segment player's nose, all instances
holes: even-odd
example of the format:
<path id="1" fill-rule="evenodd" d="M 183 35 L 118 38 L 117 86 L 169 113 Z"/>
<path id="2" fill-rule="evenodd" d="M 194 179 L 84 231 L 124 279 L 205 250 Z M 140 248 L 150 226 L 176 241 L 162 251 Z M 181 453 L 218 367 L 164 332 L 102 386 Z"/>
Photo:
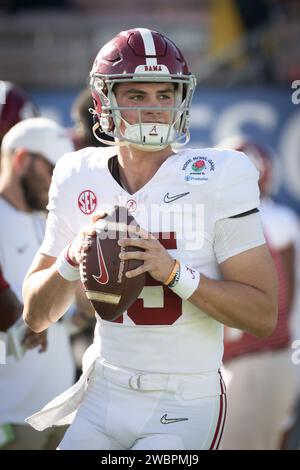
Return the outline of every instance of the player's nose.
<path id="1" fill-rule="evenodd" d="M 160 108 L 161 106 L 160 99 L 154 92 L 153 94 L 149 94 L 146 101 L 147 101 L 146 106 L 152 108 Z M 149 111 L 150 113 L 150 110 Z"/>
<path id="2" fill-rule="evenodd" d="M 147 106 L 148 107 L 154 109 L 148 109 L 144 111 L 144 116 L 148 119 L 154 120 L 153 119 L 155 118 L 159 118 L 161 115 L 163 110 L 159 109 L 161 105 L 160 104 L 158 100 L 154 99 L 148 101 Z"/>

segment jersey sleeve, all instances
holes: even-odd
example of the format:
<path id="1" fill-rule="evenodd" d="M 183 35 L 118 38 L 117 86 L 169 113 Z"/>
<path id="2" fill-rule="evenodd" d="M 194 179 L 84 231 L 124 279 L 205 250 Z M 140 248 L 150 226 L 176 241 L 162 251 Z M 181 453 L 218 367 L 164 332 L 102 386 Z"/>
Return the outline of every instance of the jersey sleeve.
<path id="1" fill-rule="evenodd" d="M 216 198 L 215 221 L 237 215 L 259 207 L 259 196 L 258 179 L 259 175 L 257 170 L 246 155 L 240 152 L 234 151 L 224 151 L 229 153 L 227 160 L 224 164 L 220 178 L 219 186 L 217 190 Z"/>
<path id="2" fill-rule="evenodd" d="M 254 213 L 245 217 L 233 218 L 226 218 L 218 221 L 215 225 L 215 230 L 214 249 L 218 263 L 220 264 L 230 257 L 235 256 L 245 251 L 265 244 L 265 239 L 261 219 L 259 213 Z"/>
<path id="3" fill-rule="evenodd" d="M 44 239 L 39 251 L 44 254 L 51 256 L 57 257 L 65 247 L 69 243 L 75 238 L 76 234 L 72 232 L 71 228 L 68 224 L 65 216 L 68 210 L 67 198 L 67 187 L 64 177 L 59 175 L 63 172 L 62 161 L 60 160 L 54 170 L 51 184 L 49 192 L 49 202 L 47 208 L 49 212 L 48 214 Z"/>

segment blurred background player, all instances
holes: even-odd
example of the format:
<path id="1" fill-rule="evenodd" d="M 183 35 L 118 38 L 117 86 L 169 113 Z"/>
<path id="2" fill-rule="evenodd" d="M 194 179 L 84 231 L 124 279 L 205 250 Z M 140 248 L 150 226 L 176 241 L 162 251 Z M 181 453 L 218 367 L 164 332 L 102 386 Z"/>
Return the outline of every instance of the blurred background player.
<path id="1" fill-rule="evenodd" d="M 97 139 L 94 134 L 93 131 L 94 122 L 93 117 L 89 110 L 93 109 L 94 105 L 90 90 L 91 89 L 87 88 L 82 90 L 76 98 L 72 106 L 71 112 L 71 116 L 74 123 L 73 139 L 76 150 L 87 147 L 105 147 L 107 145 Z M 99 132 L 99 136 L 107 139 L 112 141 L 114 140 L 110 136 L 106 136 L 103 132 Z"/>
<path id="2" fill-rule="evenodd" d="M 1 81 L 1 93 L 5 92 L 0 101 L 0 145 L 4 136 L 9 130 L 12 127 L 20 121 L 31 117 L 35 117 L 39 115 L 38 109 L 23 89 L 11 82 L 7 81 Z"/>
<path id="3" fill-rule="evenodd" d="M 31 118 L 18 123 L 10 129 L 3 139 L 1 147 L 2 165 L 0 180 L 0 215 L 1 221 L 0 244 L 0 267 L 2 275 L 0 298 L 0 328 L 2 332 L 2 340 L 10 326 L 14 324 L 22 314 L 22 300 L 21 287 L 25 273 L 44 235 L 45 211 L 48 199 L 48 192 L 54 166 L 59 157 L 73 149 L 72 143 L 66 135 L 66 131 L 54 122 L 44 118 Z M 38 406 L 45 404 L 51 397 L 73 383 L 74 375 L 74 365 L 67 330 L 61 322 L 48 329 L 48 348 L 40 355 L 37 348 L 28 350 L 20 361 L 11 355 L 7 356 L 6 364 L 0 367 L 0 424 L 3 430 L 10 426 L 9 442 L 2 441 L 2 448 L 7 449 L 41 449 L 49 446 L 55 448 L 57 439 L 61 437 L 61 432 L 53 432 L 37 433 L 24 422 L 25 417 Z M 31 349 L 40 344 L 43 351 L 46 346 L 45 340 L 27 329 L 26 345 Z M 63 356 L 64 361 L 57 360 Z"/>
<path id="4" fill-rule="evenodd" d="M 1 81 L 0 100 L 0 146 L 4 136 L 9 130 L 9 129 L 22 120 L 33 117 L 37 117 L 39 113 L 37 108 L 24 90 L 15 84 L 9 81 Z M 0 170 L 1 168 L 1 155 L 0 157 Z"/>
<path id="5" fill-rule="evenodd" d="M 287 430 L 283 447 L 286 450 L 293 450 L 295 449 L 300 450 L 300 341 L 299 343 L 300 335 L 300 237 L 299 235 L 296 245 L 296 281 L 294 301 L 291 317 L 291 323 L 292 347 L 291 351 L 294 374 L 295 377 L 296 391 L 295 395 L 296 397 L 290 421 L 290 429 Z"/>
<path id="6" fill-rule="evenodd" d="M 228 418 L 224 432 L 223 449 L 262 449 L 267 450 L 280 449 L 295 397 L 295 390 L 291 360 L 289 316 L 293 303 L 295 280 L 295 244 L 299 235 L 299 228 L 297 216 L 291 209 L 275 202 L 271 198 L 273 174 L 271 151 L 264 145 L 246 137 L 236 136 L 219 143 L 218 148 L 229 148 L 244 152 L 252 161 L 260 173 L 259 184 L 261 196 L 260 211 L 267 243 L 273 258 L 277 271 L 279 283 L 279 314 L 277 327 L 268 339 L 259 339 L 248 333 L 236 329 L 226 328 L 224 361 L 228 379 Z"/>

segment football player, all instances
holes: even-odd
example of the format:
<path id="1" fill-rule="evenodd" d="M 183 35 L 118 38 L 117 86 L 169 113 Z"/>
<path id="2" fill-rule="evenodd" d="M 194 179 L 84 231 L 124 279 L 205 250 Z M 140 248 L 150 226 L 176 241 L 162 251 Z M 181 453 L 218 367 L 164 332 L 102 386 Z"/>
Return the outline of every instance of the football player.
<path id="1" fill-rule="evenodd" d="M 36 107 L 27 95 L 24 90 L 23 90 L 12 82 L 5 81 L 1 81 L 0 96 L 0 143 L 1 143 L 3 136 L 7 133 L 9 129 L 20 121 L 29 118 L 38 116 L 38 111 Z"/>
<path id="2" fill-rule="evenodd" d="M 4 136 L 9 130 L 12 127 L 20 121 L 29 118 L 38 116 L 39 113 L 34 103 L 32 102 L 23 89 L 11 82 L 7 81 L 0 81 L 0 145 Z"/>
<path id="3" fill-rule="evenodd" d="M 34 117 L 17 122 L 5 135 L 1 145 L 2 167 L 0 177 L 0 216 L 1 220 L 0 243 L 0 337 L 7 345 L 7 354 L 6 363 L 0 367 L 0 447 L 5 450 L 28 449 L 41 449 L 47 446 L 48 439 L 53 437 L 53 430 L 47 430 L 43 433 L 39 433 L 24 423 L 24 419 L 51 398 L 54 393 L 58 393 L 73 383 L 74 368 L 68 333 L 63 324 L 56 324 L 42 335 L 35 334 L 28 328 L 24 328 L 23 322 L 16 323 L 18 319 L 22 320 L 23 301 L 22 296 L 22 283 L 33 257 L 43 238 L 45 229 L 45 212 L 48 199 L 48 192 L 54 165 L 62 152 L 72 151 L 74 147 L 65 130 L 49 119 Z M 66 357 L 63 365 L 57 361 L 57 351 Z M 47 342 L 46 333 L 48 337 L 48 349 L 45 351 Z M 51 375 L 51 369 L 55 375 L 55 381 Z M 17 345 L 10 349 L 10 344 Z M 61 432 L 56 441 L 61 439 Z M 23 342 L 26 347 L 23 352 Z"/>
<path id="4" fill-rule="evenodd" d="M 272 153 L 268 146 L 247 137 L 236 135 L 218 144 L 218 148 L 231 148 L 244 152 L 256 166 L 259 172 L 259 184 L 261 200 L 260 210 L 265 236 L 276 267 L 279 285 L 278 300 L 278 322 L 273 334 L 266 339 L 259 339 L 248 333 L 239 330 L 225 329 L 225 346 L 224 361 L 226 369 L 231 377 L 228 388 L 228 405 L 232 410 L 227 420 L 222 449 L 272 450 L 279 449 L 285 429 L 289 424 L 292 406 L 295 395 L 290 344 L 290 314 L 293 303 L 295 286 L 295 246 L 299 236 L 299 225 L 297 216 L 290 208 L 275 202 L 271 197 L 274 180 Z M 243 404 L 247 401 L 247 407 Z"/>
<path id="5" fill-rule="evenodd" d="M 276 273 L 265 242 L 257 208 L 259 203 L 258 172 L 245 155 L 239 152 L 210 149 L 180 149 L 189 139 L 189 114 L 196 81 L 178 47 L 164 35 L 143 27 L 121 32 L 101 49 L 95 60 L 91 73 L 91 85 L 94 104 L 95 132 L 104 132 L 116 140 L 110 148 L 87 148 L 62 158 L 56 167 L 50 192 L 49 213 L 45 238 L 24 281 L 24 319 L 34 331 L 42 331 L 63 315 L 71 300 L 79 277 L 79 265 L 82 250 L 87 249 L 85 234 L 91 232 L 85 226 L 115 205 L 126 205 L 143 229 L 140 239 L 122 239 L 120 244 L 144 249 L 123 254 L 123 259 L 134 258 L 143 260 L 142 266 L 125 274 L 132 278 L 145 271 L 149 274 L 147 283 L 137 301 L 114 322 L 103 321 L 98 315 L 94 345 L 84 359 L 83 375 L 77 384 L 27 420 L 37 429 L 72 420 L 76 416 L 59 447 L 65 449 L 214 449 L 220 445 L 226 413 L 225 389 L 220 373 L 223 351 L 223 325 L 235 326 L 263 338 L 271 333 L 276 323 L 277 301 Z"/>

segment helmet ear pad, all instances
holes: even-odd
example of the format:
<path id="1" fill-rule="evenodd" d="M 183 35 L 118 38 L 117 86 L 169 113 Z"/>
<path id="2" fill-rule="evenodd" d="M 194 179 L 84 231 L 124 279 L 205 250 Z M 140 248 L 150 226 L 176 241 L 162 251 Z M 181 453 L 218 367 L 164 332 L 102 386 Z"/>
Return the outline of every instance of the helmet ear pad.
<path id="1" fill-rule="evenodd" d="M 110 116 L 101 116 L 99 121 L 101 130 L 104 132 L 109 133 L 113 132 L 115 125 L 112 117 Z"/>
<path id="2" fill-rule="evenodd" d="M 106 107 L 109 102 L 108 98 L 103 89 L 100 89 L 97 85 L 97 91 L 93 86 L 91 91 L 94 107 L 93 118 L 95 123 L 98 123 L 101 131 L 105 133 L 112 133 L 115 126 L 111 111 L 104 112 L 103 108 Z"/>

